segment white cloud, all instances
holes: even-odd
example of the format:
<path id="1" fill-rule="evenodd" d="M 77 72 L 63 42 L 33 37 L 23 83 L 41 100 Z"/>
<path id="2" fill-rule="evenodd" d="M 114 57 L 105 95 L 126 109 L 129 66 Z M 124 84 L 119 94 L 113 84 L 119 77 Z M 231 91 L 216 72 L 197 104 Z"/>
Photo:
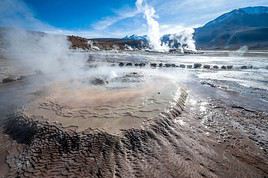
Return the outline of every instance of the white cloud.
<path id="1" fill-rule="evenodd" d="M 115 16 L 106 17 L 99 21 L 93 25 L 93 28 L 97 30 L 104 30 L 108 28 L 114 24 L 118 22 L 126 19 L 129 18 L 136 16 L 139 12 L 135 9 L 122 9 L 118 11 L 117 11 Z"/>
<path id="2" fill-rule="evenodd" d="M 78 30 L 72 31 L 58 28 L 45 23 L 36 18 L 32 11 L 23 0 L 0 0 L 0 26 L 4 26 L 17 27 L 40 31 L 43 31 L 51 33 L 70 34 L 79 35 L 92 38 L 93 37 L 121 37 L 132 34 L 140 34 L 138 35 L 146 34 L 147 29 L 146 24 L 140 13 L 142 13 L 135 8 L 133 3 L 133 8 L 120 9 L 114 12 L 114 16 L 105 17 L 98 22 L 94 24 L 88 29 Z M 227 0 L 156 0 L 147 0 L 147 3 L 151 5 L 156 9 L 156 13 L 159 17 L 158 21 L 160 24 L 161 33 L 175 32 L 186 27 L 196 27 L 202 25 L 207 22 L 226 12 L 230 11 L 234 9 L 249 6 L 257 6 L 259 5 L 268 6 L 268 0 L 237 0 L 233 1 Z M 121 26 L 123 22 L 125 26 Z M 136 23 L 130 23 L 134 21 Z"/>
<path id="3" fill-rule="evenodd" d="M 55 28 L 47 24 L 42 22 L 34 17 L 33 13 L 32 12 L 23 1 L 19 0 L 1 0 L 0 3 L 0 26 L 17 27 L 29 29 L 42 30 L 44 30 L 55 29 Z"/>
<path id="4" fill-rule="evenodd" d="M 150 2 L 154 4 L 158 14 L 159 14 L 161 23 L 165 23 L 182 24 L 186 26 L 197 26 L 197 24 L 203 24 L 209 21 L 214 19 L 220 15 L 229 11 L 239 8 L 250 6 L 268 6 L 268 0 L 237 0 L 233 1 L 227 0 L 168 0 L 170 1 L 162 0 L 151 0 Z"/>
<path id="5" fill-rule="evenodd" d="M 45 23 L 36 18 L 35 17 L 31 9 L 28 8 L 28 7 L 23 1 L 19 0 L 0 0 L 0 26 L 10 27 L 21 28 L 31 30 L 40 31 L 53 34 L 72 35 L 74 35 L 86 37 L 90 38 L 107 36 L 108 38 L 108 35 L 103 32 L 99 32 L 95 30 L 79 30 L 73 31 L 69 30 L 61 29 L 58 28 Z"/>

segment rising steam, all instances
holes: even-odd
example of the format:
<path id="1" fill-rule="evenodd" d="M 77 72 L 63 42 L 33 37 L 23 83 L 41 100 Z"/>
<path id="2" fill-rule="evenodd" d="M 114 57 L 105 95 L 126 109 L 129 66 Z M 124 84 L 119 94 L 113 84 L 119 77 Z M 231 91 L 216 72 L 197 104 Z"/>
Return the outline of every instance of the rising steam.
<path id="1" fill-rule="evenodd" d="M 157 51 L 163 51 L 161 52 L 167 51 L 171 48 L 174 48 L 174 45 L 170 45 L 170 43 L 172 43 L 176 42 L 180 44 L 180 47 L 183 53 L 184 49 L 189 50 L 196 51 L 195 42 L 193 39 L 193 35 L 194 31 L 192 28 L 180 28 L 178 31 L 176 27 L 171 31 L 177 30 L 176 32 L 169 35 L 169 42 L 162 42 L 161 39 L 160 26 L 157 20 L 155 19 L 157 18 L 155 10 L 152 6 L 150 6 L 143 0 L 137 0 L 136 3 L 137 10 L 143 13 L 145 18 L 147 22 L 148 30 L 148 34 L 150 46 L 153 49 Z M 173 28 L 174 27 L 169 27 L 169 28 Z"/>
<path id="2" fill-rule="evenodd" d="M 22 29 L 9 29 L 4 33 L 5 51 L 4 55 L 15 63 L 19 65 L 23 68 L 28 71 L 38 71 L 44 74 L 52 75 L 54 79 L 70 77 L 74 77 L 74 75 L 79 75 L 82 71 L 81 69 L 85 64 L 87 58 L 85 54 L 79 53 L 75 53 L 69 49 L 70 45 L 68 40 L 66 36 L 58 35 L 54 35 L 36 32 L 27 31 Z"/>
<path id="3" fill-rule="evenodd" d="M 150 6 L 142 0 L 137 0 L 136 2 L 136 6 L 139 11 L 143 13 L 147 22 L 148 28 L 148 35 L 150 44 L 152 49 L 159 51 L 167 51 L 168 49 L 166 46 L 162 45 L 161 44 L 161 39 L 160 41 L 161 36 L 160 33 L 160 29 L 158 21 L 156 19 L 155 9 L 154 8 Z"/>

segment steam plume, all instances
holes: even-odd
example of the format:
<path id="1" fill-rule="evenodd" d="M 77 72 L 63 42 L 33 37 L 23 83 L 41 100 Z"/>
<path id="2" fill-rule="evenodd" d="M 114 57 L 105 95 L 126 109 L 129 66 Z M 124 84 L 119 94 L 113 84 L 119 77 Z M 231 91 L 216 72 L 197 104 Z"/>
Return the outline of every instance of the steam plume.
<path id="1" fill-rule="evenodd" d="M 39 71 L 45 74 L 53 75 L 53 79 L 58 79 L 64 77 L 74 77 L 83 71 L 80 69 L 84 66 L 86 59 L 86 55 L 79 53 L 73 53 L 69 48 L 70 44 L 66 36 L 58 35 L 47 34 L 36 32 L 27 31 L 22 29 L 9 29 L 4 33 L 5 49 L 5 56 L 9 59 L 22 66 L 25 70 L 30 71 Z"/>
<path id="2" fill-rule="evenodd" d="M 168 50 L 166 46 L 163 46 L 162 47 L 160 37 L 161 39 L 159 23 L 158 22 L 155 18 L 156 18 L 155 10 L 154 8 L 150 6 L 142 0 L 137 0 L 136 2 L 136 6 L 139 11 L 143 12 L 144 15 L 147 22 L 148 28 L 148 35 L 151 47 L 156 50 L 159 51 L 164 51 Z"/>
<path id="3" fill-rule="evenodd" d="M 153 49 L 157 51 L 168 51 L 169 47 L 173 48 L 165 43 L 162 43 L 161 40 L 160 26 L 157 20 L 155 19 L 157 18 L 156 13 L 154 8 L 150 6 L 143 0 L 137 0 L 136 3 L 137 10 L 143 13 L 148 25 L 148 34 L 150 46 Z M 178 31 L 177 26 L 174 27 L 168 27 L 173 30 L 171 31 L 177 30 L 176 32 L 171 34 L 169 40 L 174 42 L 175 41 L 179 42 L 181 46 L 180 47 L 182 51 L 182 53 L 184 49 L 196 51 L 195 42 L 193 39 L 193 35 L 194 31 L 192 28 L 183 28 L 181 27 Z"/>

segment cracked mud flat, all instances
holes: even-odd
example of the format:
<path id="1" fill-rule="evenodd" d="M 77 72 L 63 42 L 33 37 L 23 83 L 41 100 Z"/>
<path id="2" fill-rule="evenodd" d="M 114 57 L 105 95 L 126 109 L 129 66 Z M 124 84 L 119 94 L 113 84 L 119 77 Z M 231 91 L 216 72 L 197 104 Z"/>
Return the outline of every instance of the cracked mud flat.
<path id="1" fill-rule="evenodd" d="M 168 79 L 140 73 L 148 77 L 125 83 L 120 80 L 119 85 L 110 81 L 106 84 L 83 88 L 83 90 L 70 87 L 66 81 L 43 87 L 24 97 L 29 98 L 18 111 L 10 115 L 1 122 L 0 153 L 0 176 L 5 177 L 267 177 L 268 173 L 268 135 L 268 112 L 236 104 L 231 104 L 223 98 L 213 98 L 213 92 L 220 94 L 217 88 L 202 85 L 195 80 L 191 83 L 187 82 L 173 82 Z M 19 86 L 26 85 L 27 81 L 20 81 L 2 86 L 0 91 L 2 95 L 8 90 L 12 98 L 12 88 L 16 87 L 21 91 Z M 140 71 L 127 73 L 137 79 Z M 227 91 L 223 96 L 233 97 L 233 93 Z"/>

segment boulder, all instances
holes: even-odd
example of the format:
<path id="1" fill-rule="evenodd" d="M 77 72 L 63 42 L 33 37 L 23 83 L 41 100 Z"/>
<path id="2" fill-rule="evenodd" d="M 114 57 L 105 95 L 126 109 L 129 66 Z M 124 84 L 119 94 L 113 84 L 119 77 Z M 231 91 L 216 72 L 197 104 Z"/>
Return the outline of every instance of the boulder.
<path id="1" fill-rule="evenodd" d="M 194 63 L 193 68 L 197 69 L 195 68 L 201 68 L 202 64 L 200 63 Z"/>
<path id="2" fill-rule="evenodd" d="M 2 81 L 2 83 L 8 83 L 17 81 L 21 80 L 25 78 L 25 76 L 21 76 L 17 77 L 13 76 L 11 76 L 4 78 Z"/>
<path id="3" fill-rule="evenodd" d="M 147 64 L 143 63 L 140 63 L 139 66 L 141 67 L 143 67 Z"/>
<path id="4" fill-rule="evenodd" d="M 234 67 L 232 65 L 228 65 L 227 68 L 228 69 L 232 69 Z"/>
<path id="5" fill-rule="evenodd" d="M 222 69 L 226 69 L 226 66 L 223 65 L 221 68 Z"/>
<path id="6" fill-rule="evenodd" d="M 91 84 L 96 85 L 101 85 L 108 84 L 108 81 L 103 80 L 105 79 L 99 78 L 95 78 L 91 80 Z"/>
<path id="7" fill-rule="evenodd" d="M 2 83 L 8 83 L 16 81 L 16 79 L 15 78 L 7 77 L 8 78 L 4 78 L 2 81 Z"/>
<path id="8" fill-rule="evenodd" d="M 171 67 L 172 65 L 168 63 L 164 65 L 166 66 L 164 67 Z"/>
<path id="9" fill-rule="evenodd" d="M 185 65 L 184 64 L 180 64 L 179 67 L 181 68 L 185 68 Z"/>
<path id="10" fill-rule="evenodd" d="M 215 66 L 214 64 L 213 69 L 219 69 L 219 68 L 216 64 Z"/>
<path id="11" fill-rule="evenodd" d="M 157 64 L 155 63 L 151 63 L 150 66 L 153 67 L 157 67 Z"/>
<path id="12" fill-rule="evenodd" d="M 208 69 L 210 69 L 210 65 L 204 65 L 203 68 Z"/>

